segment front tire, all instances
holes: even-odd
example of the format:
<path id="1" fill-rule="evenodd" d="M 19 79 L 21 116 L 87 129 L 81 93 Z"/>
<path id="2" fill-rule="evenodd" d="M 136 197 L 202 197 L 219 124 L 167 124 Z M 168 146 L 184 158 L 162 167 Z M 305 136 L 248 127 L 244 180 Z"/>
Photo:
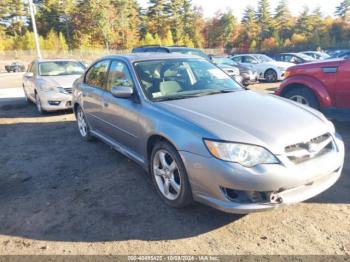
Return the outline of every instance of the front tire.
<path id="1" fill-rule="evenodd" d="M 277 82 L 278 78 L 277 73 L 276 71 L 272 69 L 269 69 L 265 72 L 264 77 L 265 79 L 268 83 L 272 83 Z"/>
<path id="2" fill-rule="evenodd" d="M 84 140 L 89 141 L 93 140 L 93 138 L 90 131 L 90 127 L 89 126 L 82 108 L 79 105 L 76 110 L 77 125 L 78 125 L 79 132 L 81 136 Z"/>
<path id="3" fill-rule="evenodd" d="M 152 150 L 150 167 L 153 183 L 158 193 L 164 202 L 171 207 L 180 208 L 184 207 L 192 203 L 192 192 L 185 167 L 178 152 L 173 146 L 166 142 L 161 141 L 156 144 Z"/>
<path id="4" fill-rule="evenodd" d="M 41 99 L 40 101 L 40 97 L 36 92 L 35 94 L 35 102 L 37 110 L 39 114 L 44 114 L 46 113 L 44 109 L 42 108 Z"/>
<path id="5" fill-rule="evenodd" d="M 319 109 L 319 105 L 318 101 L 316 97 L 312 91 L 308 89 L 303 87 L 299 87 L 291 90 L 286 93 L 285 97 L 289 99 L 307 106 L 309 106 L 316 109 Z"/>

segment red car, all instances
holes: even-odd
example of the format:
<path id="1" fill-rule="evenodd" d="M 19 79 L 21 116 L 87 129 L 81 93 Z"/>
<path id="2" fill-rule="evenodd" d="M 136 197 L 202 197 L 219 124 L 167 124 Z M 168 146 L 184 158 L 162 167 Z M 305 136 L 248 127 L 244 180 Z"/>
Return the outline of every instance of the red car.
<path id="1" fill-rule="evenodd" d="M 331 118 L 342 120 L 350 120 L 350 59 L 328 60 L 297 65 L 289 68 L 285 74 L 285 78 L 280 87 L 275 93 L 277 95 L 282 96 L 303 104 L 308 105 L 321 111 Z"/>

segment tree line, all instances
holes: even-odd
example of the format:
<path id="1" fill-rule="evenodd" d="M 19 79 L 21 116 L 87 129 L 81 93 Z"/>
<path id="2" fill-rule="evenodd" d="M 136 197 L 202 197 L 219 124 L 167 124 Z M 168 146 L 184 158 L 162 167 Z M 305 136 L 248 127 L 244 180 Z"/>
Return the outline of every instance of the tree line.
<path id="1" fill-rule="evenodd" d="M 139 45 L 161 44 L 166 45 L 185 45 L 190 47 L 207 48 L 223 48 L 229 51 L 233 49 L 245 51 L 262 51 L 266 52 L 284 50 L 312 49 L 319 46 L 323 48 L 348 48 L 350 44 L 350 0 L 343 0 L 335 11 L 335 17 L 325 17 L 319 8 L 310 11 L 306 6 L 298 16 L 293 16 L 289 9 L 287 0 L 280 0 L 275 10 L 271 9 L 269 0 L 259 0 L 256 8 L 247 5 L 240 22 L 234 15 L 232 9 L 217 12 L 212 18 L 205 19 L 201 8 L 193 4 L 191 0 L 149 0 L 148 8 L 141 8 L 136 0 L 35 0 L 35 4 L 37 28 L 40 36 L 39 41 L 42 49 L 55 50 L 84 49 L 129 49 Z M 29 50 L 34 49 L 34 38 L 27 0 L 2 0 L 0 4 L 0 51 L 7 50 Z"/>

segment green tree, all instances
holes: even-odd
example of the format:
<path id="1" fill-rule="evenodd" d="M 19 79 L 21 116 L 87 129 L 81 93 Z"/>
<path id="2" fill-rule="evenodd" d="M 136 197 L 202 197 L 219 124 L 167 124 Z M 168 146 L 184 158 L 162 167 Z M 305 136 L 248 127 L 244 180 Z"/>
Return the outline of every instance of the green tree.
<path id="1" fill-rule="evenodd" d="M 280 0 L 280 1 L 276 8 L 274 18 L 274 27 L 277 34 L 281 42 L 284 42 L 284 40 L 291 37 L 293 29 L 293 18 L 290 11 L 288 7 L 288 1 L 286 0 Z"/>
<path id="2" fill-rule="evenodd" d="M 340 5 L 336 7 L 336 11 L 335 13 L 336 15 L 344 20 L 349 21 L 350 17 L 350 0 L 343 0 L 340 4 Z"/>
<path id="3" fill-rule="evenodd" d="M 172 31 L 168 30 L 165 36 L 162 40 L 163 45 L 168 46 L 174 45 L 173 37 L 171 32 Z"/>
<path id="4" fill-rule="evenodd" d="M 269 38 L 272 34 L 272 29 L 271 31 L 272 25 L 272 19 L 270 11 L 270 5 L 268 0 L 259 0 L 258 7 L 258 9 L 256 13 L 256 18 L 258 25 L 260 29 L 260 35 L 259 37 L 262 42 L 265 38 Z"/>
<path id="5" fill-rule="evenodd" d="M 166 5 L 166 0 L 149 0 L 149 6 L 147 12 L 147 27 L 149 32 L 153 34 L 158 34 L 161 38 L 165 37 L 165 35 L 169 28 L 167 25 Z"/>

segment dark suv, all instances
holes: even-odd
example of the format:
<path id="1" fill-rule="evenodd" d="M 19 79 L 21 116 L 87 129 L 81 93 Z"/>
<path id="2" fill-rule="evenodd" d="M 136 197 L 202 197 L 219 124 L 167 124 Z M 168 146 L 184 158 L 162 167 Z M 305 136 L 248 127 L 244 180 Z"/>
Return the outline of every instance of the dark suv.
<path id="1" fill-rule="evenodd" d="M 200 50 L 195 48 L 191 48 L 184 46 L 168 46 L 152 45 L 148 45 L 146 46 L 141 46 L 133 49 L 132 52 L 133 53 L 155 52 L 160 53 L 174 53 L 172 52 L 178 53 L 192 55 L 196 55 L 205 58 L 205 59 L 210 60 L 210 59 L 205 53 Z"/>

